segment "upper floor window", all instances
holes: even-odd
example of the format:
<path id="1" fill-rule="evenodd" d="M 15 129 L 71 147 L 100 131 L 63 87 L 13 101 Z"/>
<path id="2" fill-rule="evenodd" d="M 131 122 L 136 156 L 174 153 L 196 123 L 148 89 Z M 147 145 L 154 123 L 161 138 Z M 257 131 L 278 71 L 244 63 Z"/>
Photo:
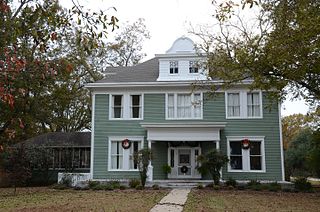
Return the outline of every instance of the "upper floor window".
<path id="1" fill-rule="evenodd" d="M 227 96 L 228 101 L 227 106 L 227 111 L 228 117 L 240 117 L 240 93 L 228 93 Z"/>
<path id="2" fill-rule="evenodd" d="M 122 118 L 123 116 L 123 95 L 113 95 L 112 98 L 112 118 Z"/>
<path id="3" fill-rule="evenodd" d="M 110 102 L 111 100 L 110 106 L 111 104 L 110 111 L 110 119 L 142 119 L 143 109 L 143 96 L 140 94 L 134 94 L 132 95 L 127 94 L 123 95 L 111 95 Z"/>
<path id="4" fill-rule="evenodd" d="M 190 94 L 179 94 L 175 93 L 175 94 L 172 93 L 167 95 L 167 118 L 172 119 L 198 119 L 202 118 L 202 96 L 200 93 Z"/>
<path id="5" fill-rule="evenodd" d="M 198 73 L 199 72 L 198 67 L 198 65 L 196 61 L 189 61 L 189 73 Z"/>
<path id="6" fill-rule="evenodd" d="M 248 117 L 259 117 L 260 115 L 260 106 L 261 108 L 260 101 L 260 96 L 258 92 L 253 92 L 251 93 L 247 93 L 247 113 Z"/>
<path id="7" fill-rule="evenodd" d="M 170 61 L 170 74 L 178 74 L 178 61 Z"/>
<path id="8" fill-rule="evenodd" d="M 238 92 L 226 92 L 226 117 L 229 118 L 262 118 L 262 94 L 263 93 L 259 92 L 258 92 L 236 91 Z"/>

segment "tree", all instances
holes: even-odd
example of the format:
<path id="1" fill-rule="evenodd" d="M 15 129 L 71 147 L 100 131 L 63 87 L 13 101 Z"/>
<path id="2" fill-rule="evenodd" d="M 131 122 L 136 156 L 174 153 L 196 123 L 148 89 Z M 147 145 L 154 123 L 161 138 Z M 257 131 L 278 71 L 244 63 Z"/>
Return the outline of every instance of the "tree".
<path id="1" fill-rule="evenodd" d="M 69 10 L 62 8 L 57 0 L 47 0 L 43 1 L 33 0 L 21 0 L 18 5 L 7 1 L 0 1 L 0 29 L 1 33 L 0 42 L 0 142 L 17 141 L 26 139 L 40 133 L 48 131 L 71 131 L 89 128 L 90 112 L 88 92 L 81 89 L 85 83 L 98 79 L 99 75 L 94 72 L 88 59 L 97 47 L 103 46 L 110 25 L 112 29 L 116 26 L 117 20 L 114 16 L 109 17 L 101 11 L 98 13 L 84 10 L 78 3 L 74 2 L 74 6 Z"/>
<path id="2" fill-rule="evenodd" d="M 249 21 L 245 20 L 235 12 L 237 5 L 234 1 L 230 0 L 218 5 L 216 16 L 218 24 L 219 33 L 194 32 L 205 41 L 198 47 L 206 51 L 208 59 L 206 65 L 208 68 L 210 77 L 216 79 L 221 79 L 223 82 L 222 88 L 227 88 L 236 84 L 241 83 L 246 80 L 250 83 L 250 89 L 260 89 L 270 91 L 270 96 L 278 98 L 284 98 L 288 92 L 294 93 L 294 98 L 300 95 L 309 101 L 320 101 L 320 50 L 320 41 L 319 37 L 320 31 L 320 2 L 312 0 L 265 0 L 261 1 L 249 0 L 243 1 L 243 9 L 248 3 L 251 7 L 258 4 L 259 14 L 255 21 L 255 25 L 248 27 Z"/>
<path id="3" fill-rule="evenodd" d="M 290 145 L 285 154 L 285 162 L 286 166 L 287 176 L 307 176 L 311 174 L 307 159 L 308 159 L 311 151 L 313 149 L 312 144 L 312 131 L 309 129 L 305 129 L 300 131 L 298 135 L 293 139 Z"/>
<path id="4" fill-rule="evenodd" d="M 294 137 L 298 135 L 301 131 L 308 128 L 316 131 L 319 126 L 320 118 L 320 113 L 319 107 L 318 111 L 310 113 L 305 115 L 301 114 L 295 114 L 287 116 L 282 118 L 282 133 L 284 148 L 284 150 L 287 150 L 290 145 L 290 144 Z"/>
<path id="5" fill-rule="evenodd" d="M 150 162 L 152 158 L 152 154 L 150 149 L 148 148 L 144 149 L 142 149 L 135 153 L 134 156 L 134 161 L 138 166 L 140 177 L 142 187 L 144 188 L 145 186 L 146 181 L 147 177 L 148 167 Z"/>
<path id="6" fill-rule="evenodd" d="M 221 152 L 214 149 L 203 155 L 198 156 L 198 163 L 199 161 L 201 165 L 197 167 L 197 169 L 201 174 L 205 174 L 209 173 L 211 176 L 213 180 L 215 185 L 219 185 L 220 175 L 221 168 L 229 161 L 227 156 L 226 156 L 222 153 Z"/>
<path id="7" fill-rule="evenodd" d="M 20 186 L 24 184 L 31 176 L 31 172 L 30 161 L 28 157 L 27 151 L 23 145 L 15 147 L 8 149 L 6 149 L 6 153 L 2 153 L 4 158 L 3 159 L 3 163 L 4 169 L 8 177 L 10 183 L 14 188 L 14 195 L 16 194 L 16 190 L 17 186 Z"/>
<path id="8" fill-rule="evenodd" d="M 104 50 L 101 54 L 105 54 L 104 62 L 110 66 L 131 66 L 139 63 L 146 55 L 142 50 L 143 44 L 145 40 L 150 38 L 149 32 L 146 28 L 146 26 L 144 23 L 144 19 L 139 19 L 131 24 L 127 22 L 126 26 L 120 31 L 117 33 L 113 42 L 109 42 Z"/>
<path id="9" fill-rule="evenodd" d="M 317 129 L 319 130 L 313 132 L 311 144 L 312 145 L 312 149 L 310 153 L 308 159 L 307 157 L 308 164 L 312 172 L 318 177 L 320 177 L 320 129 Z"/>

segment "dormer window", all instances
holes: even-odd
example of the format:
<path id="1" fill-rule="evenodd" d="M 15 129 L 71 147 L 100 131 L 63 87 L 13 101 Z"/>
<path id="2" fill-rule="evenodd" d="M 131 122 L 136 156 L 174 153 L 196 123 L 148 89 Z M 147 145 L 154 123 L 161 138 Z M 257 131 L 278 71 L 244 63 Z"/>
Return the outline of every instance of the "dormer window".
<path id="1" fill-rule="evenodd" d="M 189 73 L 198 73 L 199 69 L 198 71 L 198 65 L 196 61 L 189 61 Z"/>
<path id="2" fill-rule="evenodd" d="M 178 61 L 170 61 L 170 74 L 178 74 Z"/>

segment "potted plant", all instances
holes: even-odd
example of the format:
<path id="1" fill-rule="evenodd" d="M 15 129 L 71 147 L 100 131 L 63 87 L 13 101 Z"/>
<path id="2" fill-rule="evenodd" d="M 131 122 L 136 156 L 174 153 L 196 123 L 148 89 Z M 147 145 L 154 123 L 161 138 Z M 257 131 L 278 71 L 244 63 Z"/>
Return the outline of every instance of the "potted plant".
<path id="1" fill-rule="evenodd" d="M 166 164 L 162 166 L 163 171 L 166 175 L 167 178 L 169 173 L 170 174 L 172 169 L 171 166 L 170 166 L 167 164 Z"/>

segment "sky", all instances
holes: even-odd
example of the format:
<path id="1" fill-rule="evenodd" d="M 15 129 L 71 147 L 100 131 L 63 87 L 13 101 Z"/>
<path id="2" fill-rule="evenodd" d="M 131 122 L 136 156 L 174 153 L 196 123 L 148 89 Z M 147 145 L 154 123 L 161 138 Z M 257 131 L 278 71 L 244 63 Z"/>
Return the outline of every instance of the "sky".
<path id="1" fill-rule="evenodd" d="M 115 15 L 119 20 L 119 25 L 120 27 L 128 21 L 132 23 L 139 18 L 144 18 L 147 29 L 150 31 L 151 38 L 144 43 L 143 50 L 148 56 L 144 60 L 154 57 L 155 54 L 165 53 L 176 39 L 182 36 L 187 36 L 193 39 L 196 39 L 189 34 L 191 26 L 196 27 L 200 25 L 213 25 L 214 21 L 213 15 L 215 7 L 211 4 L 212 0 L 79 0 L 82 5 L 93 10 L 102 10 L 109 14 Z M 296 113 L 301 113 L 306 114 L 308 111 L 308 107 L 303 101 L 299 100 L 294 101 L 286 100 L 282 105 L 281 115 L 284 116 L 290 115 Z M 66 0 L 61 0 L 62 5 L 68 4 Z M 113 10 L 112 7 L 116 7 L 116 11 Z"/>

